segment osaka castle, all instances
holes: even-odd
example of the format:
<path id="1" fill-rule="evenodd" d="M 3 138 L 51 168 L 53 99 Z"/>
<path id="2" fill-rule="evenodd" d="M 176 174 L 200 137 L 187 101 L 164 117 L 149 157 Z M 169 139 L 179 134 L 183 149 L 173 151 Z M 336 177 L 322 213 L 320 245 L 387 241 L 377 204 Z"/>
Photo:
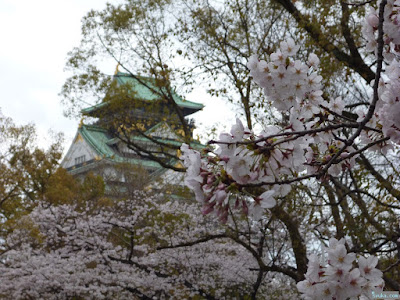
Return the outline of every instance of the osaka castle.
<path id="1" fill-rule="evenodd" d="M 103 177 L 106 183 L 113 182 L 125 182 L 124 173 L 119 171 L 121 165 L 137 167 L 146 172 L 150 179 L 167 178 L 176 178 L 176 172 L 172 169 L 181 167 L 179 159 L 179 149 L 182 143 L 188 140 L 188 132 L 191 146 L 195 148 L 202 148 L 201 144 L 193 140 L 194 121 L 187 118 L 192 114 L 202 109 L 204 105 L 183 99 L 164 81 L 158 81 L 152 78 L 137 76 L 117 71 L 113 78 L 110 90 L 101 103 L 82 110 L 82 114 L 89 122 L 81 122 L 72 143 L 61 164 L 68 172 L 81 180 L 90 172 Z"/>

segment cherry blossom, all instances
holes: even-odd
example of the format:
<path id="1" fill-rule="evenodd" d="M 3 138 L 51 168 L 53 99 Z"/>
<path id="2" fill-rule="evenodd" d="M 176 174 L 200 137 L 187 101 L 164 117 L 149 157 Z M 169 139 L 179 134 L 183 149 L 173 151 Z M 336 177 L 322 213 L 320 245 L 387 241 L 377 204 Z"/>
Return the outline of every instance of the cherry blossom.
<path id="1" fill-rule="evenodd" d="M 289 114 L 289 122 L 282 127 L 270 126 L 265 130 L 257 134 L 246 129 L 238 119 L 229 133 L 222 133 L 218 140 L 211 142 L 217 145 L 214 155 L 204 160 L 202 172 L 191 174 L 191 161 L 198 166 L 200 154 L 184 145 L 182 149 L 182 153 L 192 153 L 193 159 L 185 159 L 185 165 L 189 168 L 187 181 L 197 182 L 191 186 L 200 202 L 205 201 L 208 213 L 214 211 L 226 221 L 231 200 L 235 200 L 241 193 L 241 187 L 255 185 L 263 187 L 265 193 L 271 194 L 281 182 L 296 180 L 293 174 L 300 174 L 307 169 L 307 175 L 322 178 L 329 176 L 336 176 L 346 169 L 350 169 L 354 166 L 358 153 L 353 145 L 359 135 L 361 142 L 359 146 L 381 151 L 385 153 L 390 147 L 387 138 L 396 143 L 400 143 L 400 103 L 398 97 L 400 93 L 400 66 L 396 59 L 391 59 L 385 74 L 388 80 L 381 79 L 378 88 L 379 100 L 375 112 L 359 110 L 357 122 L 349 122 L 342 116 L 345 106 L 342 97 L 324 99 L 321 82 L 322 77 L 318 73 L 319 58 L 314 54 L 310 54 L 306 64 L 294 58 L 299 47 L 291 39 L 280 44 L 280 48 L 265 61 L 258 59 L 256 55 L 251 56 L 247 65 L 254 80 L 264 91 L 268 99 L 277 111 Z M 400 29 L 397 21 L 398 3 L 390 0 L 386 6 L 384 28 L 386 35 L 389 39 L 388 45 L 397 45 L 397 36 L 393 28 Z M 366 18 L 364 32 L 368 40 L 376 40 L 377 12 L 372 9 Z M 246 194 L 242 206 L 245 212 L 249 206 L 257 209 L 258 196 Z M 346 127 L 353 129 L 359 128 L 348 144 L 342 130 Z M 277 203 L 276 199 L 285 195 L 275 192 L 270 204 Z M 212 197 L 213 193 L 218 191 L 219 197 Z"/>
<path id="2" fill-rule="evenodd" d="M 136 191 L 134 200 L 121 200 L 114 204 L 105 202 L 94 208 L 94 203 L 87 203 L 82 207 L 71 205 L 49 206 L 47 202 L 42 202 L 28 215 L 20 220 L 20 229 L 14 231 L 7 239 L 8 251 L 1 255 L 0 271 L 1 275 L 0 295 L 5 299 L 69 299 L 74 297 L 87 299 L 174 298 L 184 299 L 199 297 L 217 298 L 228 297 L 230 292 L 245 295 L 251 291 L 257 279 L 257 273 L 251 270 L 258 267 L 257 262 L 246 249 L 237 245 L 229 238 L 211 239 L 205 243 L 202 239 L 212 236 L 223 236 L 224 228 L 198 214 L 199 206 L 178 201 L 162 199 L 161 195 L 152 196 L 147 193 Z M 259 293 L 263 293 L 276 288 L 267 279 L 259 288 Z M 197 239 L 201 241 L 188 247 L 179 246 Z M 245 231 L 245 222 L 240 228 Z"/>
<path id="3" fill-rule="evenodd" d="M 297 210 L 286 212 L 284 204 L 295 200 L 291 194 L 294 183 L 307 184 L 307 180 L 328 185 L 329 181 L 353 169 L 359 155 L 371 151 L 386 154 L 400 143 L 400 1 L 388 0 L 381 21 L 377 10 L 371 8 L 365 20 L 362 31 L 367 42 L 366 50 L 376 55 L 376 81 L 371 82 L 372 91 L 367 98 L 368 105 L 356 111 L 356 116 L 347 110 L 345 97 L 332 96 L 324 86 L 319 70 L 320 59 L 312 52 L 304 62 L 296 56 L 300 48 L 292 38 L 281 42 L 275 52 L 261 60 L 255 55 L 250 56 L 247 66 L 253 80 L 262 90 L 277 116 L 281 116 L 279 124 L 265 126 L 257 132 L 249 129 L 238 119 L 228 132 L 223 132 L 201 152 L 184 143 L 181 147 L 181 158 L 186 169 L 185 183 L 194 193 L 197 204 L 155 198 L 147 194 L 139 193 L 136 198 L 99 208 L 95 214 L 88 203 L 83 209 L 69 205 L 51 206 L 43 201 L 29 215 L 21 219 L 21 227 L 10 234 L 5 242 L 8 248 L 2 255 L 0 295 L 15 299 L 38 298 L 43 297 L 48 299 L 82 297 L 92 299 L 127 298 L 133 295 L 143 298 L 230 298 L 226 293 L 233 286 L 241 291 L 252 289 L 257 281 L 274 272 L 291 276 L 292 284 L 296 281 L 298 291 L 303 299 L 344 299 L 362 297 L 371 298 L 372 291 L 383 290 L 383 272 L 377 269 L 378 257 L 353 254 L 344 239 L 329 239 L 329 248 L 318 256 L 315 252 L 316 240 L 325 240 L 334 235 L 329 228 L 329 220 L 325 220 L 327 236 L 311 238 L 307 221 L 298 222 Z M 273 231 L 279 232 L 271 239 L 273 244 L 285 234 L 282 223 L 290 226 L 292 235 L 300 223 L 308 244 L 301 251 L 304 259 L 306 251 L 313 252 L 304 263 L 299 276 L 293 262 L 301 259 L 291 252 L 290 246 L 264 251 L 264 247 Z M 340 204 L 345 195 L 361 194 L 359 186 L 340 187 L 340 196 L 328 205 L 345 210 Z M 275 264 L 274 251 L 287 252 L 284 266 Z M 260 290 L 266 294 L 270 286 L 263 280 Z M 283 222 L 272 229 L 268 225 L 276 220 Z M 354 200 L 353 210 L 364 208 Z M 285 217 L 293 217 L 292 223 L 286 224 Z M 376 228 L 381 233 L 386 228 Z M 22 224 L 32 224 L 28 228 Z M 328 206 L 324 203 L 315 206 Z M 217 218 L 222 224 L 212 219 Z"/>
<path id="4" fill-rule="evenodd" d="M 312 52 L 305 63 L 297 59 L 296 54 L 299 48 L 291 39 L 281 42 L 279 48 L 263 61 L 255 55 L 250 56 L 247 66 L 254 81 L 264 92 L 267 99 L 278 115 L 282 115 L 281 125 L 267 126 L 259 133 L 247 129 L 237 120 L 229 133 L 222 133 L 217 140 L 210 141 L 211 148 L 204 154 L 195 154 L 204 162 L 201 174 L 204 178 L 194 193 L 203 193 L 198 198 L 205 208 L 204 213 L 214 213 L 225 223 L 236 208 L 241 208 L 241 212 L 258 221 L 269 216 L 268 211 L 280 206 L 290 192 L 291 183 L 303 182 L 312 178 L 325 182 L 353 169 L 360 153 L 371 151 L 386 153 L 400 144 L 400 38 L 400 1 L 390 0 L 386 2 L 379 2 L 380 12 L 371 8 L 365 19 L 362 32 L 367 41 L 366 49 L 377 57 L 376 80 L 371 82 L 372 91 L 368 96 L 369 106 L 355 110 L 357 117 L 344 104 L 349 100 L 342 97 L 330 97 L 324 89 L 319 71 L 319 58 Z M 328 264 L 320 263 L 316 256 L 310 256 L 306 279 L 296 284 L 305 299 L 344 299 L 363 296 L 369 298 L 373 289 L 383 289 L 382 272 L 376 269 L 378 259 L 374 257 L 356 257 L 356 253 L 349 253 L 343 240 L 331 239 L 328 251 Z M 190 153 L 195 151 L 183 145 L 182 152 Z M 185 160 L 185 166 L 190 167 L 190 160 Z M 381 24 L 379 14 L 383 15 Z"/>
<path id="5" fill-rule="evenodd" d="M 356 258 L 356 254 L 347 252 L 344 239 L 338 240 L 332 238 L 329 240 L 328 257 L 328 261 L 327 265 L 321 263 L 317 255 L 313 254 L 309 259 L 308 269 L 305 275 L 306 280 L 297 283 L 298 290 L 302 295 L 304 299 L 344 299 L 356 297 L 363 295 L 371 300 L 372 295 L 371 290 L 382 290 L 383 286 L 382 273 L 375 268 L 377 261 L 377 257 L 370 257 L 366 259 L 362 257 L 358 257 L 358 264 L 359 268 L 354 267 L 353 263 Z M 364 269 L 368 272 L 362 271 Z"/>

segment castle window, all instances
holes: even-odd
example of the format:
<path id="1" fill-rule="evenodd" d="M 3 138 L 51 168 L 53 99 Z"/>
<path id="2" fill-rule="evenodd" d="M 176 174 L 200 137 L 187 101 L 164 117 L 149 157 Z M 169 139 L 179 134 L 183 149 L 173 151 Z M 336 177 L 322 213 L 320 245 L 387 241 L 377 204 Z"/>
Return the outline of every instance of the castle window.
<path id="1" fill-rule="evenodd" d="M 86 160 L 85 155 L 77 157 L 75 159 L 75 165 L 84 163 Z"/>

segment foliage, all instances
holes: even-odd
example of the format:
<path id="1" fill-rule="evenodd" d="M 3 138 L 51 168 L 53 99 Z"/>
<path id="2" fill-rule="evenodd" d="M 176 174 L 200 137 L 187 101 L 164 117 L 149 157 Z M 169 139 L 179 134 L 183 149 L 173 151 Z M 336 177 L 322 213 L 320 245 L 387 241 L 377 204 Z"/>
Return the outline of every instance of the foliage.
<path id="1" fill-rule="evenodd" d="M 36 205 L 36 201 L 43 198 L 49 186 L 53 176 L 57 172 L 58 162 L 62 154 L 61 150 L 62 136 L 57 136 L 53 144 L 46 150 L 41 149 L 35 145 L 36 133 L 33 125 L 27 125 L 19 126 L 14 124 L 11 119 L 5 117 L 0 114 L 0 221 L 1 227 L 0 240 L 12 227 L 13 220 L 27 213 Z"/>
<path id="2" fill-rule="evenodd" d="M 19 227 L 20 219 L 29 214 L 40 202 L 48 205 L 77 204 L 96 199 L 104 195 L 104 183 L 101 177 L 90 174 L 81 182 L 73 178 L 66 170 L 59 167 L 59 163 L 62 153 L 62 135 L 57 135 L 54 141 L 47 150 L 42 149 L 37 146 L 35 141 L 36 137 L 35 127 L 31 125 L 18 126 L 13 123 L 11 119 L 1 116 L 0 123 L 0 137 L 1 143 L 0 164 L 0 253 L 6 251 L 7 245 L 3 243 L 6 237 Z"/>

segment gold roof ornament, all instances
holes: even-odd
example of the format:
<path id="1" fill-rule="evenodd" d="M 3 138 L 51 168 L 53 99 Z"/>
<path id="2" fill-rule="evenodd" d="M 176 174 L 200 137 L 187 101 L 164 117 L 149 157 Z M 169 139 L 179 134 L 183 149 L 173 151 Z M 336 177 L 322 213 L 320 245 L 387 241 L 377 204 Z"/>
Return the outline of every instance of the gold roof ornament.
<path id="1" fill-rule="evenodd" d="M 80 120 L 80 122 L 78 128 L 82 128 L 83 124 L 84 126 L 83 120 L 84 122 L 84 118 L 83 116 Z"/>
<path id="2" fill-rule="evenodd" d="M 119 72 L 119 68 L 120 64 L 118 61 L 118 63 L 115 70 L 114 75 L 117 75 Z"/>

